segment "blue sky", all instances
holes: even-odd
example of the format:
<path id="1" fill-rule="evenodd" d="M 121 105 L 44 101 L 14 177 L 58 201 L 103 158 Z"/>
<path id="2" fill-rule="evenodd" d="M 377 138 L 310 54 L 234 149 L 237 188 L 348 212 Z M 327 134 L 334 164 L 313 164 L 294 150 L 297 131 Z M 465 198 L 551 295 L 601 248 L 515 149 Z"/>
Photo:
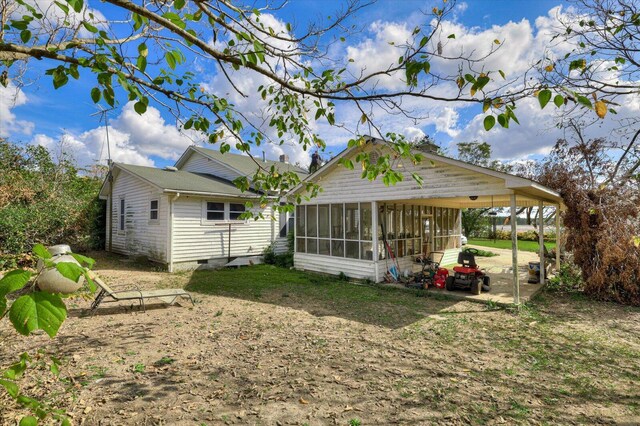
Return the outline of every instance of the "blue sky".
<path id="1" fill-rule="evenodd" d="M 26 78 L 28 82 L 16 97 L 0 90 L 0 135 L 21 143 L 38 143 L 54 149 L 60 139 L 65 139 L 65 148 L 74 152 L 79 162 L 85 164 L 104 159 L 104 129 L 94 115 L 96 108 L 88 93 L 95 84 L 92 76 L 88 75 L 57 90 L 53 89 L 50 78 L 41 74 L 51 65 L 43 61 L 30 61 Z M 553 14 L 567 10 L 562 1 L 490 0 L 478 1 L 457 2 L 455 14 L 447 24 L 466 48 L 472 49 L 495 37 L 506 41 L 496 60 L 498 65 L 515 74 L 527 68 L 534 59 L 542 57 L 549 38 L 548 30 Z M 554 130 L 552 113 L 535 109 L 535 101 L 522 106 L 521 124 L 506 131 L 499 129 L 487 135 L 480 124 L 482 115 L 478 108 L 455 104 L 439 105 L 424 103 L 415 107 L 429 117 L 416 123 L 380 117 L 384 130 L 404 133 L 411 138 L 425 133 L 432 136 L 443 146 L 449 147 L 460 141 L 485 140 L 493 144 L 495 157 L 513 160 L 543 155 L 561 134 Z M 153 110 L 140 118 L 124 101 L 109 114 L 111 122 L 112 152 L 117 161 L 163 167 L 173 163 L 182 151 L 194 141 L 181 135 L 176 126 L 176 119 L 160 106 L 152 103 Z M 386 1 L 382 0 L 358 12 L 351 22 L 363 30 L 346 40 L 340 54 L 356 56 L 356 65 L 364 64 L 371 68 L 371 57 L 382 58 L 387 47 L 386 38 L 402 37 L 404 32 L 421 19 L 420 9 L 431 9 L 433 1 Z M 338 1 L 292 0 L 283 10 L 272 13 L 275 23 L 291 22 L 300 32 L 309 21 L 325 18 L 343 5 Z M 318 132 L 330 141 L 326 156 L 340 152 L 349 136 L 318 122 Z M 308 155 L 293 144 L 266 147 L 268 157 L 275 158 L 281 153 L 287 153 L 292 160 L 304 164 L 308 161 Z M 203 73 L 203 84 L 210 84 L 214 91 L 220 87 L 214 70 L 195 70 Z M 109 18 L 116 17 L 113 10 L 94 0 L 87 4 Z M 337 119 L 349 124 L 353 119 L 353 111 L 346 107 L 336 110 Z M 248 111 L 257 106 L 247 101 Z M 606 126 L 600 130 L 606 135 Z"/>

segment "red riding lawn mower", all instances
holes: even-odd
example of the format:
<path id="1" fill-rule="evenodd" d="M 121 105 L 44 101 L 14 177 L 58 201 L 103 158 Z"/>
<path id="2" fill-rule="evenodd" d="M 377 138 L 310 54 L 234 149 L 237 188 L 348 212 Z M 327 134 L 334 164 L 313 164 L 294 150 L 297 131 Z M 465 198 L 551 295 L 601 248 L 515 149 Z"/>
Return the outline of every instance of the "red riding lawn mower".
<path id="1" fill-rule="evenodd" d="M 490 291 L 490 279 L 483 270 L 479 268 L 475 261 L 475 256 L 479 253 L 477 249 L 472 248 L 468 248 L 458 253 L 458 263 L 462 266 L 457 266 L 453 267 L 454 275 L 450 275 L 446 280 L 446 290 L 450 291 L 459 290 L 471 291 L 471 294 L 478 295 L 483 291 L 487 292 Z"/>

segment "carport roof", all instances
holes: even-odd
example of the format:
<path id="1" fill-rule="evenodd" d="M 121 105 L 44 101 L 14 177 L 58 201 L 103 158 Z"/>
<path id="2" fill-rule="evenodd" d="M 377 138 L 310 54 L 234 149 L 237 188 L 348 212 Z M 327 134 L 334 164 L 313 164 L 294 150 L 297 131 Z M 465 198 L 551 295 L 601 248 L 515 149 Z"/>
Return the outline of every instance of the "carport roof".
<path id="1" fill-rule="evenodd" d="M 537 206 L 541 200 L 546 205 L 565 207 L 559 193 L 535 181 L 507 173 L 479 166 L 433 153 L 415 150 L 427 160 L 447 164 L 464 169 L 503 180 L 505 184 L 505 193 L 495 194 L 479 193 L 474 201 L 468 197 L 451 197 L 412 199 L 411 203 L 428 204 L 456 208 L 510 207 L 510 195 L 515 193 L 518 207 Z M 293 192 L 304 190 L 304 182 L 313 181 L 330 172 L 339 166 L 340 160 L 354 153 L 364 147 L 356 146 L 344 150 L 317 171 L 306 178 L 301 184 L 294 188 Z M 365 135 L 366 145 L 385 145 L 387 141 Z M 382 193 L 380 200 L 385 199 Z"/>

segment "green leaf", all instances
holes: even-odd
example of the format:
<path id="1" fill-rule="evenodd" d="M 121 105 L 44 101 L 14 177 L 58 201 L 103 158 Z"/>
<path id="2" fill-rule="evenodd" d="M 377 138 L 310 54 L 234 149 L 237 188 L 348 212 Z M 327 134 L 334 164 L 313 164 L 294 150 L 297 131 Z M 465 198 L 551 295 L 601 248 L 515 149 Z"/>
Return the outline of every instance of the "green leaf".
<path id="1" fill-rule="evenodd" d="M 21 30 L 20 37 L 23 43 L 27 43 L 31 38 L 31 31 L 27 29 L 26 29 L 22 31 Z"/>
<path id="2" fill-rule="evenodd" d="M 56 268 L 62 276 L 75 282 L 78 282 L 79 278 L 84 275 L 85 270 L 79 265 L 75 263 L 71 262 L 60 262 L 56 264 Z"/>
<path id="3" fill-rule="evenodd" d="M 172 52 L 166 52 L 165 57 L 165 59 L 170 68 L 173 70 L 176 68 L 176 61 Z"/>
<path id="4" fill-rule="evenodd" d="M 91 97 L 94 103 L 98 103 L 100 101 L 101 97 L 101 92 L 99 88 L 95 87 L 91 90 Z"/>
<path id="5" fill-rule="evenodd" d="M 82 24 L 86 30 L 94 34 L 98 32 L 98 29 L 94 26 L 85 21 L 83 21 Z"/>
<path id="6" fill-rule="evenodd" d="M 0 379 L 0 385 L 4 387 L 9 395 L 16 399 L 19 394 L 19 389 L 16 383 L 13 382 L 5 379 Z"/>
<path id="7" fill-rule="evenodd" d="M 20 426 L 37 426 L 38 424 L 38 420 L 36 417 L 32 416 L 25 416 L 20 420 L 19 425 Z"/>
<path id="8" fill-rule="evenodd" d="M 579 103 L 584 106 L 591 109 L 593 108 L 593 106 L 591 102 L 587 97 L 580 95 L 578 95 L 577 98 L 578 103 Z"/>
<path id="9" fill-rule="evenodd" d="M 561 107 L 564 103 L 564 99 L 563 96 L 558 94 L 554 98 L 554 103 L 557 107 Z"/>
<path id="10" fill-rule="evenodd" d="M 141 43 L 138 47 L 138 51 L 139 55 L 143 57 L 147 57 L 148 53 L 148 49 L 145 43 Z"/>
<path id="11" fill-rule="evenodd" d="M 547 89 L 543 90 L 538 93 L 538 98 L 541 108 L 543 110 L 550 100 L 552 95 L 551 91 Z"/>
<path id="12" fill-rule="evenodd" d="M 66 307 L 59 295 L 42 292 L 37 292 L 22 296 L 15 301 L 12 305 L 9 312 L 9 318 L 17 331 L 24 335 L 28 335 L 33 331 L 37 329 L 43 329 L 52 339 L 56 335 L 67 314 Z"/>
<path id="13" fill-rule="evenodd" d="M 70 253 L 73 258 L 81 264 L 85 264 L 88 268 L 92 268 L 95 263 L 95 260 L 89 257 L 85 256 L 75 253 Z"/>
<path id="14" fill-rule="evenodd" d="M 52 257 L 52 256 L 48 250 L 41 244 L 37 244 L 33 247 L 32 252 L 33 254 L 43 259 L 48 259 Z"/>
<path id="15" fill-rule="evenodd" d="M 496 120 L 494 116 L 490 115 L 488 116 L 486 116 L 484 120 L 484 127 L 486 131 L 489 131 L 495 124 Z"/>
<path id="16" fill-rule="evenodd" d="M 446 38 L 450 39 L 454 39 L 456 38 L 455 34 L 451 34 Z"/>
<path id="17" fill-rule="evenodd" d="M 420 48 L 424 47 L 427 43 L 429 39 L 426 35 L 425 37 L 422 38 L 419 45 L 420 45 Z"/>
<path id="18" fill-rule="evenodd" d="M 67 0 L 67 3 L 72 7 L 75 12 L 79 13 L 82 11 L 83 5 L 83 0 Z"/>
<path id="19" fill-rule="evenodd" d="M 137 113 L 141 115 L 145 113 L 147 109 L 147 105 L 144 103 L 140 101 L 139 101 L 134 104 L 134 109 Z"/>
<path id="20" fill-rule="evenodd" d="M 14 270 L 7 273 L 0 281 L 0 316 L 6 311 L 6 301 L 5 297 L 6 295 L 22 288 L 28 283 L 32 274 L 30 271 Z"/>
<path id="21" fill-rule="evenodd" d="M 11 380 L 15 380 L 22 376 L 27 367 L 27 361 L 31 360 L 27 353 L 23 353 L 20 357 L 20 361 L 14 364 L 10 367 L 4 372 L 3 377 Z"/>

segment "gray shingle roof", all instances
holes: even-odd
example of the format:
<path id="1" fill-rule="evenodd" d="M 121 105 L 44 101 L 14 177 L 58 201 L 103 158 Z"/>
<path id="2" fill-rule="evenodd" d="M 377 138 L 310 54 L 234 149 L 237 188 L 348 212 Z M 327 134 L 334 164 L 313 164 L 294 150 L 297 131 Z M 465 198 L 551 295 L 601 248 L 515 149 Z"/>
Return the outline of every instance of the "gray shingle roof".
<path id="1" fill-rule="evenodd" d="M 205 174 L 179 170 L 175 171 L 150 167 L 132 165 L 117 163 L 116 166 L 148 182 L 165 190 L 184 191 L 203 193 L 220 194 L 232 196 L 239 196 L 252 197 L 257 195 L 255 192 L 249 191 L 242 192 L 231 182 Z"/>
<path id="2" fill-rule="evenodd" d="M 256 171 L 258 167 L 254 161 L 247 155 L 234 154 L 228 152 L 223 154 L 216 150 L 193 146 L 192 148 L 196 151 L 213 158 L 239 171 L 245 175 L 253 175 Z M 264 162 L 260 159 L 255 159 L 264 164 L 266 169 L 274 165 L 278 171 L 285 172 L 292 171 L 298 174 L 302 179 L 308 175 L 307 171 L 294 165 L 278 161 L 268 160 Z"/>

